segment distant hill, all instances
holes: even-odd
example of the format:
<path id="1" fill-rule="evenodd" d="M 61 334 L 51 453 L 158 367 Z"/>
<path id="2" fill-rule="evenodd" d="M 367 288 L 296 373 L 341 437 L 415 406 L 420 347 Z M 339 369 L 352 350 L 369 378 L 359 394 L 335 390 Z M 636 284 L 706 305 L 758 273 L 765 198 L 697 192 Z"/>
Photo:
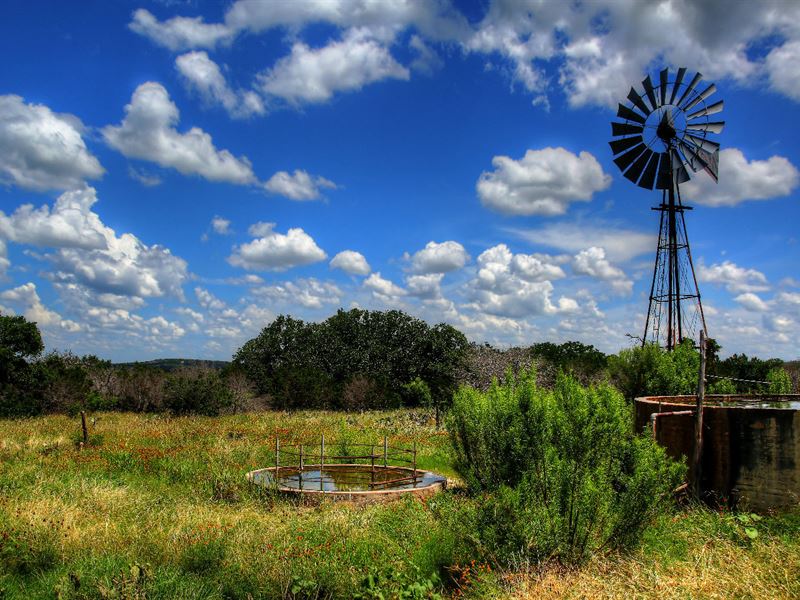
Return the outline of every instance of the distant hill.
<path id="1" fill-rule="evenodd" d="M 115 363 L 115 366 L 132 368 L 138 365 L 159 369 L 168 372 L 182 368 L 195 367 L 207 367 L 215 369 L 222 369 L 229 364 L 230 361 L 174 358 L 168 358 L 166 359 L 158 359 L 147 361 L 142 361 L 122 363 Z"/>

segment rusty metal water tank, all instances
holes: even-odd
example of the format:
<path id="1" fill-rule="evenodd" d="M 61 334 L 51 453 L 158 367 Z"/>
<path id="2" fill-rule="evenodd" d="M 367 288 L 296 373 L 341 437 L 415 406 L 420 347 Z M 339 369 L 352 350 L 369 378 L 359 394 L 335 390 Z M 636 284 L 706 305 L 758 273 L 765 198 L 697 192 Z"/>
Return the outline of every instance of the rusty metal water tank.
<path id="1" fill-rule="evenodd" d="M 702 492 L 709 499 L 729 506 L 760 511 L 797 506 L 800 501 L 800 395 L 767 396 L 763 395 L 706 395 L 703 417 Z M 669 455 L 678 459 L 692 456 L 695 396 L 652 396 L 636 398 L 635 404 L 636 431 L 651 430 Z"/>

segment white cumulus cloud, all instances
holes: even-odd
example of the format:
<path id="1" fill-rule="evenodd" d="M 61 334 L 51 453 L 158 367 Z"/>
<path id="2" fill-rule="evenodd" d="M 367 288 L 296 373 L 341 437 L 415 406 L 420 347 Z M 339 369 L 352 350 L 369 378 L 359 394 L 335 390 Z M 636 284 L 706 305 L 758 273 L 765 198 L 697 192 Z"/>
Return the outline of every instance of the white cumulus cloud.
<path id="1" fill-rule="evenodd" d="M 611 184 L 611 177 L 604 173 L 599 163 L 593 155 L 585 151 L 576 155 L 563 148 L 548 147 L 540 150 L 528 150 L 522 159 L 516 160 L 506 156 L 495 156 L 492 161 L 495 171 L 482 173 L 476 185 L 478 196 L 484 205 L 501 213 L 513 215 L 535 215 L 552 216 L 564 214 L 572 202 L 589 201 L 594 193 L 605 189 Z"/>
<path id="2" fill-rule="evenodd" d="M 307 308 L 318 309 L 326 305 L 335 305 L 340 303 L 343 293 L 335 284 L 328 282 L 323 282 L 313 278 L 300 279 L 267 286 L 258 287 L 253 289 L 253 294 L 281 303 L 287 306 L 295 306 L 300 305 Z"/>
<path id="3" fill-rule="evenodd" d="M 233 118 L 245 118 L 255 115 L 259 115 L 265 113 L 265 108 L 260 96 L 252 90 L 241 90 L 235 91 L 231 89 L 218 65 L 203 51 L 194 51 L 182 55 L 176 58 L 175 65 L 188 87 L 198 92 L 207 103 L 221 105 Z"/>
<path id="4" fill-rule="evenodd" d="M 105 172 L 97 159 L 88 149 L 82 137 L 83 124 L 73 115 L 55 113 L 43 104 L 28 104 L 18 95 L 2 95 L 0 99 L 0 182 L 38 191 L 68 189 L 80 186 L 84 180 L 100 178 Z"/>
<path id="5" fill-rule="evenodd" d="M 430 240 L 424 248 L 416 252 L 411 258 L 411 266 L 413 271 L 420 274 L 437 273 L 444 273 L 460 269 L 468 262 L 470 258 L 465 249 L 460 243 L 453 241 L 447 241 L 439 243 Z"/>
<path id="6" fill-rule="evenodd" d="M 257 238 L 250 242 L 234 247 L 233 252 L 228 259 L 230 264 L 251 270 L 282 271 L 295 267 L 310 264 L 324 260 L 328 256 L 302 228 L 290 228 L 285 235 L 274 231 L 275 223 L 255 223 L 249 230 L 250 234 Z"/>
<path id="7" fill-rule="evenodd" d="M 283 196 L 290 199 L 299 201 L 310 200 L 315 200 L 321 197 L 321 188 L 336 189 L 337 185 L 333 182 L 321 176 L 312 176 L 303 170 L 295 170 L 293 174 L 283 171 L 276 172 L 271 178 L 264 183 L 265 189 L 271 193 Z"/>
<path id="8" fill-rule="evenodd" d="M 185 175 L 197 175 L 212 181 L 240 184 L 251 184 L 257 182 L 247 157 L 236 157 L 227 150 L 219 150 L 214 146 L 211 136 L 200 128 L 193 127 L 184 133 L 177 132 L 176 126 L 179 120 L 179 110 L 171 100 L 167 91 L 160 83 L 146 82 L 135 89 L 130 103 L 125 108 L 125 116 L 120 126 L 105 126 L 102 131 L 106 142 L 125 156 L 153 162 L 163 167 L 173 168 Z"/>
<path id="9" fill-rule="evenodd" d="M 393 58 L 386 47 L 357 31 L 350 31 L 340 40 L 318 49 L 312 48 L 302 42 L 295 42 L 290 55 L 279 60 L 274 67 L 259 76 L 261 90 L 267 95 L 280 98 L 293 105 L 305 103 L 321 103 L 330 100 L 336 92 L 356 91 L 368 84 L 385 79 L 409 80 L 410 72 Z"/>
<path id="10" fill-rule="evenodd" d="M 52 208 L 45 206 L 35 209 L 30 205 L 22 205 L 10 217 L 0 212 L 0 237 L 13 242 L 58 249 L 46 256 L 56 268 L 47 275 L 55 281 L 79 283 L 97 292 L 127 296 L 156 297 L 167 295 L 182 297 L 181 285 L 188 277 L 187 265 L 184 260 L 171 254 L 170 250 L 162 246 L 145 244 L 134 235 L 126 232 L 118 236 L 112 228 L 106 226 L 92 209 L 97 200 L 96 191 L 89 186 L 79 190 L 65 192 L 55 201 Z"/>
<path id="11" fill-rule="evenodd" d="M 197 47 L 212 48 L 219 44 L 228 42 L 235 36 L 235 31 L 224 24 L 205 23 L 202 17 L 184 17 L 178 16 L 162 22 L 146 9 L 139 9 L 134 12 L 129 28 L 133 31 L 148 38 L 155 43 L 174 51 Z"/>
<path id="12" fill-rule="evenodd" d="M 730 261 L 725 261 L 707 266 L 701 262 L 697 265 L 697 276 L 699 281 L 722 285 L 731 293 L 761 292 L 770 289 L 765 275 L 759 271 L 742 267 Z"/>
<path id="13" fill-rule="evenodd" d="M 355 275 L 367 275 L 371 272 L 371 268 L 365 257 L 359 252 L 351 250 L 345 250 L 336 254 L 329 264 L 331 268 L 340 269 L 348 273 Z"/>
<path id="14" fill-rule="evenodd" d="M 750 292 L 746 292 L 735 297 L 734 300 L 750 311 L 759 312 L 764 312 L 769 309 L 769 305 L 761 298 L 757 294 Z"/>
<path id="15" fill-rule="evenodd" d="M 572 268 L 575 273 L 581 275 L 585 275 L 608 282 L 611 286 L 614 292 L 623 295 L 629 295 L 632 293 L 633 281 L 628 278 L 623 270 L 611 264 L 606 257 L 605 249 L 598 247 L 591 247 L 578 253 L 574 258 L 572 264 Z"/>
<path id="16" fill-rule="evenodd" d="M 408 294 L 405 290 L 391 281 L 382 277 L 379 272 L 374 272 L 363 282 L 363 287 L 372 291 L 375 296 L 380 299 L 386 301 L 391 301 Z"/>
<path id="17" fill-rule="evenodd" d="M 68 319 L 63 319 L 61 315 L 45 307 L 41 301 L 34 283 L 30 282 L 12 289 L 0 292 L 0 299 L 22 305 L 24 309 L 23 314 L 27 320 L 34 322 L 42 327 L 58 327 L 69 332 L 76 332 L 81 330 L 80 324 Z"/>
<path id="18" fill-rule="evenodd" d="M 788 195 L 800 184 L 800 171 L 787 159 L 780 156 L 773 156 L 766 160 L 756 160 L 748 161 L 740 149 L 733 148 L 721 150 L 719 158 L 719 183 L 716 183 L 704 173 L 700 172 L 682 187 L 683 195 L 691 201 L 708 206 L 733 206 L 748 200 L 764 200 Z"/>

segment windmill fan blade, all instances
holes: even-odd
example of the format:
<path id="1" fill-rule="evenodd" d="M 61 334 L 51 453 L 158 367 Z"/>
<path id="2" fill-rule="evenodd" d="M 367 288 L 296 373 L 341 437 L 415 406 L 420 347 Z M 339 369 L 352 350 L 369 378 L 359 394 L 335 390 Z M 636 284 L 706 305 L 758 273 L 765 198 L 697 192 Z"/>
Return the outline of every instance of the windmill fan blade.
<path id="1" fill-rule="evenodd" d="M 672 165 L 670 161 L 670 155 L 666 152 L 661 153 L 661 161 L 656 181 L 656 189 L 669 189 L 672 185 Z"/>
<path id="2" fill-rule="evenodd" d="M 697 151 L 691 146 L 679 140 L 678 145 L 686 160 L 686 163 L 695 173 L 705 166 L 700 156 L 698 156 Z"/>
<path id="3" fill-rule="evenodd" d="M 707 123 L 687 123 L 686 128 L 688 130 L 702 131 L 706 131 L 718 134 L 722 132 L 725 122 L 709 122 Z"/>
<path id="4" fill-rule="evenodd" d="M 718 151 L 720 147 L 719 143 L 687 133 L 685 141 L 690 142 L 696 146 L 700 147 L 705 150 L 711 152 Z"/>
<path id="5" fill-rule="evenodd" d="M 667 67 L 660 72 L 660 100 L 662 107 L 666 102 L 666 90 L 668 85 L 668 81 L 669 71 Z"/>
<path id="6" fill-rule="evenodd" d="M 644 125 L 646 121 L 645 117 L 644 117 L 630 108 L 619 103 L 618 109 L 617 116 L 630 121 L 634 121 L 640 123 Z"/>
<path id="7" fill-rule="evenodd" d="M 681 84 L 687 69 L 683 67 L 678 69 L 678 71 L 675 82 L 674 81 L 672 92 L 670 99 L 669 104 L 674 104 L 674 100 L 678 90 Z"/>
<path id="8" fill-rule="evenodd" d="M 659 166 L 659 161 L 662 155 L 659 153 L 653 153 L 653 154 L 644 170 L 641 178 L 638 183 L 639 186 L 648 189 L 652 189 Z"/>
<path id="9" fill-rule="evenodd" d="M 656 99 L 653 86 L 648 74 L 645 79 L 641 82 L 644 88 L 647 96 L 654 110 L 658 108 L 659 106 Z"/>
<path id="10" fill-rule="evenodd" d="M 652 112 L 650 108 L 644 103 L 640 96 L 633 87 L 632 87 L 627 97 L 646 117 Z"/>
<path id="11" fill-rule="evenodd" d="M 682 108 L 686 111 L 690 110 L 692 108 L 700 102 L 704 100 L 711 95 L 716 91 L 716 85 L 712 83 L 712 84 L 696 97 L 692 101 Z"/>
<path id="12" fill-rule="evenodd" d="M 637 134 L 642 134 L 644 128 L 640 125 L 636 125 L 628 123 L 622 123 L 612 122 L 612 136 L 619 136 Z"/>
<path id="13" fill-rule="evenodd" d="M 678 106 L 681 106 L 684 100 L 691 94 L 695 87 L 700 81 L 702 77 L 701 73 L 697 73 L 690 83 L 677 103 Z"/>
<path id="14" fill-rule="evenodd" d="M 670 150 L 672 162 L 672 166 L 675 173 L 676 183 L 681 184 L 690 180 L 690 177 L 686 168 L 678 152 L 674 148 Z"/>
<path id="15" fill-rule="evenodd" d="M 635 183 L 638 181 L 645 167 L 654 153 L 654 152 L 648 149 L 644 151 L 624 174 L 625 177 Z"/>
<path id="16" fill-rule="evenodd" d="M 623 173 L 645 149 L 646 147 L 642 142 L 613 160 Z"/>
<path id="17" fill-rule="evenodd" d="M 616 155 L 640 143 L 643 141 L 642 136 L 635 136 L 623 138 L 609 142 L 611 148 L 614 155 Z"/>
<path id="18" fill-rule="evenodd" d="M 724 107 L 724 101 L 720 99 L 720 101 L 701 109 L 691 114 L 687 115 L 687 120 L 691 120 L 700 117 L 714 114 L 718 113 L 722 111 Z"/>
<path id="19" fill-rule="evenodd" d="M 684 154 L 688 158 L 690 167 L 696 172 L 702 168 L 717 182 L 718 180 L 718 168 L 719 152 L 712 153 L 696 147 L 694 148 L 682 142 L 679 143 Z"/>

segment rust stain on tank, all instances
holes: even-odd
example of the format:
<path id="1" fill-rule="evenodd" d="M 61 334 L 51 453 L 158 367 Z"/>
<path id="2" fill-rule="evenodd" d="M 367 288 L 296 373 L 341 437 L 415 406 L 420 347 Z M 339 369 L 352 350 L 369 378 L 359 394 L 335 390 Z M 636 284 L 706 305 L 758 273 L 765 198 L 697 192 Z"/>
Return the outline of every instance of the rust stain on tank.
<path id="1" fill-rule="evenodd" d="M 800 430 L 800 395 L 769 396 L 717 396 L 709 395 L 704 410 L 704 421 L 701 489 L 710 499 L 759 511 L 775 508 L 785 508 L 797 505 L 800 498 L 800 441 L 796 433 Z M 668 415 L 658 420 L 656 431 L 657 440 L 673 458 L 680 459 L 692 455 L 694 416 L 690 415 Z M 650 426 L 651 414 L 693 410 L 695 400 L 693 396 L 636 398 L 636 429 L 641 430 Z"/>

